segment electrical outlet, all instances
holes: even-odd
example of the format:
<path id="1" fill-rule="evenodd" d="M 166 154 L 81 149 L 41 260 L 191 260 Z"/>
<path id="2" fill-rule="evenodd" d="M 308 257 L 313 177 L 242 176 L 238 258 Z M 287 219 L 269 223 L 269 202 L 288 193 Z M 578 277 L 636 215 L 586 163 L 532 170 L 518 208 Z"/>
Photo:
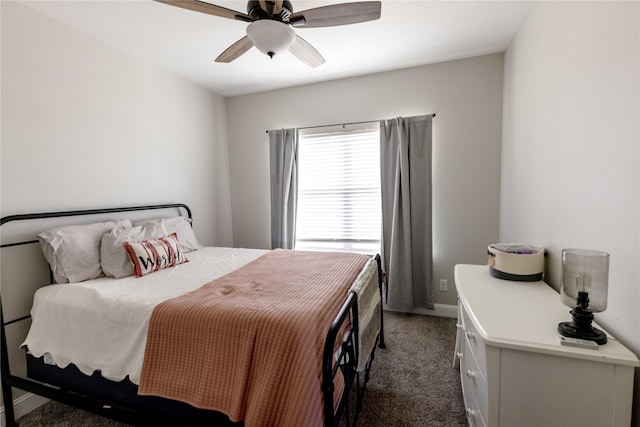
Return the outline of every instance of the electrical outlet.
<path id="1" fill-rule="evenodd" d="M 439 284 L 440 291 L 447 291 L 448 283 L 446 279 L 440 279 Z"/>

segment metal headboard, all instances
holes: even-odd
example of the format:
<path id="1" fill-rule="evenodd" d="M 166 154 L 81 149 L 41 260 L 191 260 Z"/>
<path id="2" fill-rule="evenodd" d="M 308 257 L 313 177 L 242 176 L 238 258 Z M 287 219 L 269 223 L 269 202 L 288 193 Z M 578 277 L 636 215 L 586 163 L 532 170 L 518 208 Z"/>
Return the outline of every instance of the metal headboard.
<path id="1" fill-rule="evenodd" d="M 39 213 L 20 214 L 5 216 L 0 219 L 0 227 L 6 223 L 14 221 L 20 221 L 40 219 L 79 216 L 85 216 L 125 212 L 142 211 L 166 209 L 176 208 L 185 210 L 189 219 L 192 219 L 192 213 L 190 208 L 184 204 L 179 203 L 175 204 L 167 204 L 140 206 L 116 208 L 77 210 Z M 37 240 L 26 241 L 0 245 L 0 248 L 26 244 L 37 243 Z"/>
<path id="2" fill-rule="evenodd" d="M 5 322 L 3 316 L 2 297 L 0 291 L 0 322 L 1 326 L 0 345 L 1 358 L 0 362 L 2 390 L 6 423 L 7 427 L 16 426 L 12 392 L 12 387 L 31 392 L 49 398 L 54 398 L 62 402 L 97 412 L 94 402 L 86 401 L 80 397 L 60 397 L 55 388 L 11 374 L 5 327 L 15 323 L 29 319 L 30 315 L 22 316 Z M 0 227 L 10 222 L 81 216 L 83 217 L 126 212 L 177 209 L 183 211 L 190 220 L 192 220 L 192 210 L 185 204 L 179 203 L 112 208 L 76 210 L 11 215 L 0 218 Z M 36 238 L 0 244 L 0 249 L 9 247 L 40 243 Z"/>

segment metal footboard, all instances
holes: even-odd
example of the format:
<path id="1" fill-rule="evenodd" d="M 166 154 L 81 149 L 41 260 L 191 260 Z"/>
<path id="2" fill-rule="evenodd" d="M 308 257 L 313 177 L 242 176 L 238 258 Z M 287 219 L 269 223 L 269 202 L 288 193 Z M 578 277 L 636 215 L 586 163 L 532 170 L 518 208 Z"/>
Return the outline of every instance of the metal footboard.
<path id="1" fill-rule="evenodd" d="M 323 355 L 322 378 L 322 385 L 325 419 L 325 426 L 330 427 L 338 425 L 343 415 L 345 419 L 345 426 L 357 425 L 358 414 L 361 410 L 366 387 L 370 377 L 370 371 L 375 355 L 375 347 L 386 348 L 384 336 L 383 309 L 380 310 L 380 330 L 376 338 L 376 342 L 370 354 L 366 355 L 367 359 L 364 372 L 364 377 L 361 382 L 360 375 L 357 369 L 359 357 L 359 330 L 357 297 L 355 293 L 350 293 L 327 334 Z M 345 387 L 337 408 L 334 402 L 335 378 L 339 370 L 343 373 Z M 351 328 L 341 344 L 339 355 L 335 357 L 335 343 L 347 317 L 351 322 Z M 385 275 L 382 268 L 380 255 L 376 255 L 378 286 L 381 298 L 383 293 L 382 289 Z M 350 416 L 349 397 L 351 390 L 355 385 L 356 391 L 355 401 L 356 405 L 352 421 L 350 423 Z"/>

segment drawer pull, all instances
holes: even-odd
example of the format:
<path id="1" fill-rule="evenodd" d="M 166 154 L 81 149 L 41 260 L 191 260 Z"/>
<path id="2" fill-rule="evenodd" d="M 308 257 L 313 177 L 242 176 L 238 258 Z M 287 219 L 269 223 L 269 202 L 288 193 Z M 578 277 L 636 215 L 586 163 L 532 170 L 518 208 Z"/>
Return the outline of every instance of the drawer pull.
<path id="1" fill-rule="evenodd" d="M 456 323 L 456 328 L 458 329 L 462 329 L 462 324 L 460 323 Z"/>
<path id="2" fill-rule="evenodd" d="M 475 334 L 471 331 L 467 331 L 466 334 L 467 338 L 470 339 L 475 339 Z"/>
<path id="3" fill-rule="evenodd" d="M 463 354 L 462 352 L 458 352 L 457 351 L 456 356 L 458 359 L 462 359 L 463 358 Z"/>
<path id="4" fill-rule="evenodd" d="M 467 378 L 473 379 L 474 377 L 475 379 L 475 373 L 473 371 L 469 370 L 467 370 L 466 373 Z"/>
<path id="5" fill-rule="evenodd" d="M 466 411 L 467 416 L 471 418 L 474 417 L 475 417 L 476 411 L 470 408 L 467 408 Z"/>

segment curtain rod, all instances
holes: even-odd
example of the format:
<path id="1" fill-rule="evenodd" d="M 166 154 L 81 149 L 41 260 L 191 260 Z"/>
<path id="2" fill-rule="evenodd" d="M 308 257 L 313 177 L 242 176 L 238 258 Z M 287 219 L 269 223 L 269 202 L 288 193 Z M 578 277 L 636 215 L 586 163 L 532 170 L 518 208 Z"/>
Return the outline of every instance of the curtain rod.
<path id="1" fill-rule="evenodd" d="M 382 120 L 367 120 L 369 121 L 364 121 L 345 123 L 328 124 L 324 125 L 311 126 L 301 127 L 296 129 L 301 130 L 315 128 L 329 127 L 338 126 L 342 126 L 344 127 L 348 125 L 371 123 L 379 122 Z M 431 117 L 435 117 L 436 115 L 434 112 Z M 270 131 L 268 130 L 265 132 L 267 133 Z"/>

